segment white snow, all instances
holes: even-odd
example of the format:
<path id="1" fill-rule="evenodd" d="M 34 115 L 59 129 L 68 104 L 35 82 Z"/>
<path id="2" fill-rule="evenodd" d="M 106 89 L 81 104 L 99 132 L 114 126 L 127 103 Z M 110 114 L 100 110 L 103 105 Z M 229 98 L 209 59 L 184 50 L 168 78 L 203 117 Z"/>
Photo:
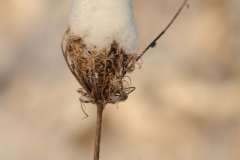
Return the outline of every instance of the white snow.
<path id="1" fill-rule="evenodd" d="M 70 34 L 82 37 L 88 48 L 93 49 L 95 45 L 98 48 L 108 47 L 112 42 L 115 39 L 123 49 L 128 52 L 135 52 L 137 45 L 137 41 L 138 35 L 137 30 L 133 16 L 132 9 L 132 5 L 130 0 L 73 0 L 71 9 L 69 17 Z"/>

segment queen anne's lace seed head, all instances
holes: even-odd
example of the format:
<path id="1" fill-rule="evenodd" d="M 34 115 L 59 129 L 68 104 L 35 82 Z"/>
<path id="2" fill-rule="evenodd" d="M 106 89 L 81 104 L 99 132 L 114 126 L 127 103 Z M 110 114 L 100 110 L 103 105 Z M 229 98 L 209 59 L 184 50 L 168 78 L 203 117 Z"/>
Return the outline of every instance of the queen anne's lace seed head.
<path id="1" fill-rule="evenodd" d="M 62 46 L 63 54 L 69 68 L 83 89 L 78 90 L 81 95 L 80 101 L 86 103 L 99 103 L 103 104 L 112 103 L 117 103 L 125 100 L 128 98 L 128 94 L 135 89 L 125 79 L 126 73 L 132 72 L 135 68 L 135 64 L 137 55 L 134 52 L 137 46 L 137 31 L 132 12 L 132 6 L 130 0 L 73 0 L 69 18 L 69 28 L 64 36 Z"/>

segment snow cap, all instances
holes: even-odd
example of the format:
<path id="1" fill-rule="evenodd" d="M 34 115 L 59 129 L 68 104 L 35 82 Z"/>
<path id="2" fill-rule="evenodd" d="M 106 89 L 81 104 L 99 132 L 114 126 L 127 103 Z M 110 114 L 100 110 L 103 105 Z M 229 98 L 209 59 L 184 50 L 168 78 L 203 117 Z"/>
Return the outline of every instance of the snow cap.
<path id="1" fill-rule="evenodd" d="M 127 52 L 135 52 L 137 45 L 137 39 L 138 35 L 137 30 L 133 16 L 132 9 L 132 5 L 130 0 L 73 0 L 69 18 L 70 35 L 80 36 L 84 41 L 89 49 L 94 49 L 95 47 L 99 49 L 110 46 L 115 39 L 119 46 Z"/>

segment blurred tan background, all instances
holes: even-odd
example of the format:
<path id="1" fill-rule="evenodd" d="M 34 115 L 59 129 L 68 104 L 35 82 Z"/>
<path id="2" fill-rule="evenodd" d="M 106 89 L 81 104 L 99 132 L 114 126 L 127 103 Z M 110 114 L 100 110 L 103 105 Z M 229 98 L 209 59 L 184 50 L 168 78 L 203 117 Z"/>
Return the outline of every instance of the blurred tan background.
<path id="1" fill-rule="evenodd" d="M 117 105 L 108 105 L 104 112 L 101 156 L 101 160 L 240 160 L 240 43 L 240 21 L 239 17 L 240 5 L 240 0 L 189 0 L 190 8 L 184 10 L 169 30 L 158 42 L 156 47 L 149 50 L 143 58 L 142 67 L 131 74 L 132 84 L 136 88 L 127 101 Z M 94 142 L 95 129 L 96 109 L 94 105 L 88 104 L 85 110 L 91 116 L 83 120 L 84 115 L 80 107 L 79 94 L 75 91 L 80 87 L 65 64 L 60 48 L 61 39 L 66 28 L 71 1 L 47 0 L 0 0 L 0 125 L 0 160 L 85 160 L 92 159 Z M 152 41 L 167 24 L 179 8 L 183 0 L 173 0 L 169 1 L 157 0 L 132 0 L 134 8 L 134 13 L 139 32 L 139 53 Z"/>

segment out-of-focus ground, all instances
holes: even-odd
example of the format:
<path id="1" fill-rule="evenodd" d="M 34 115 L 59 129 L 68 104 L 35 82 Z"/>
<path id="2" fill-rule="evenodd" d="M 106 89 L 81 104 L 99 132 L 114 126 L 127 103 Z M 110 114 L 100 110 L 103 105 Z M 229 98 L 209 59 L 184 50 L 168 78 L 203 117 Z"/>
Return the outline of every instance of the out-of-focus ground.
<path id="1" fill-rule="evenodd" d="M 240 160 L 240 44 L 240 21 L 239 17 L 240 1 L 236 0 L 189 0 L 190 9 L 184 9 L 179 17 L 168 31 L 158 42 L 156 47 L 149 50 L 143 58 L 142 67 L 131 74 L 132 84 L 136 88 L 127 101 L 117 105 L 108 105 L 104 112 L 101 156 L 101 160 Z M 75 91 L 80 87 L 65 64 L 60 48 L 61 39 L 66 28 L 71 1 L 43 0 L 1 0 L 0 6 L 0 160 L 83 160 L 92 159 L 95 130 L 96 109 L 94 105 L 86 105 L 86 112 L 91 116 L 83 120 L 84 115 L 78 102 L 79 94 Z M 182 0 L 165 1 L 161 0 L 133 0 L 134 12 L 139 32 L 139 53 L 155 38 L 171 19 L 181 4 Z"/>

